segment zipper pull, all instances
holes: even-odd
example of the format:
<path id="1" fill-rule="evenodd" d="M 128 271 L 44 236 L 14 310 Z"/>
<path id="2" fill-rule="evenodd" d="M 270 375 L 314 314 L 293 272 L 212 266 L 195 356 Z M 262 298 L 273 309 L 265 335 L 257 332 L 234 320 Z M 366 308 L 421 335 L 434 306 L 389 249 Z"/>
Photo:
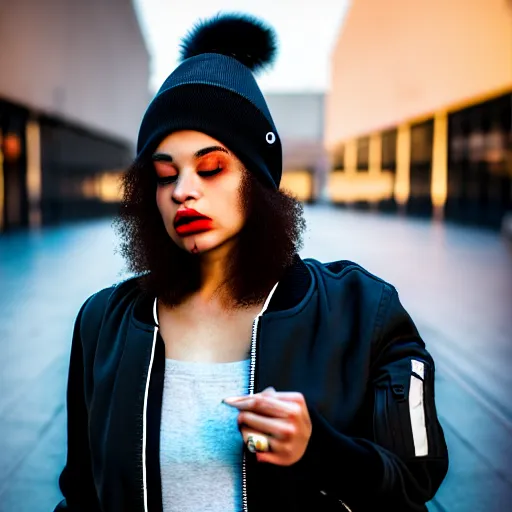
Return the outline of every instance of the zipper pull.
<path id="1" fill-rule="evenodd" d="M 341 500 L 338 501 L 342 504 L 342 505 L 348 512 L 352 512 L 352 510 Z"/>
<path id="2" fill-rule="evenodd" d="M 403 385 L 401 384 L 393 384 L 391 387 L 393 394 L 396 399 L 401 401 L 405 400 L 405 389 Z"/>
<path id="3" fill-rule="evenodd" d="M 349 512 L 353 512 L 352 511 L 341 499 L 338 499 L 338 501 L 344 508 L 346 510 Z M 326 491 L 322 490 L 320 490 L 320 493 L 324 496 L 328 496 L 328 494 Z"/>

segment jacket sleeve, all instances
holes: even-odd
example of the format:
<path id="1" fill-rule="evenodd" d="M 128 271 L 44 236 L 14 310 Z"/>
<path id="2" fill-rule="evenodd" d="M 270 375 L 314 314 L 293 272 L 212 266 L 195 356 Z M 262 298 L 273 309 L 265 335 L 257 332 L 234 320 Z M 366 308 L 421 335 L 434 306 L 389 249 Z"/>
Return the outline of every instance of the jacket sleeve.
<path id="1" fill-rule="evenodd" d="M 55 508 L 53 512 L 101 512 L 93 479 L 88 433 L 88 415 L 85 398 L 84 381 L 85 374 L 84 363 L 84 350 L 81 333 L 81 327 L 84 312 L 93 295 L 82 306 L 77 316 L 74 327 L 73 334 L 67 386 L 67 459 L 59 478 L 59 486 L 64 498 Z"/>
<path id="2" fill-rule="evenodd" d="M 400 303 L 396 290 L 386 285 L 384 289 L 381 311 L 382 321 L 376 325 L 376 356 L 369 373 L 367 399 L 361 415 L 363 425 L 361 437 L 352 437 L 338 432 L 312 407 L 308 405 L 313 427 L 309 444 L 305 454 L 299 463 L 307 472 L 309 483 L 313 482 L 322 494 L 344 504 L 354 512 L 362 510 L 425 511 L 425 503 L 432 499 L 445 477 L 448 469 L 448 455 L 444 435 L 436 413 L 434 386 L 434 363 L 409 316 Z"/>

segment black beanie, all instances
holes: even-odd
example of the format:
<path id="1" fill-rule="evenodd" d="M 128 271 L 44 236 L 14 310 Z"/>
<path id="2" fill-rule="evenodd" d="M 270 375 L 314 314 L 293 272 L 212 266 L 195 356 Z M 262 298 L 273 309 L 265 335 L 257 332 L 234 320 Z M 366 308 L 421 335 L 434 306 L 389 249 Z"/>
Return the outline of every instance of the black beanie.
<path id="1" fill-rule="evenodd" d="M 282 172 L 282 153 L 281 142 L 267 105 L 255 79 L 253 73 L 271 63 L 276 53 L 276 36 L 273 30 L 258 19 L 245 15 L 232 14 L 217 16 L 209 20 L 200 22 L 182 41 L 181 50 L 182 62 L 165 81 L 145 112 L 139 132 L 137 144 L 137 158 L 144 156 L 154 151 L 163 138 L 175 130 L 193 130 L 202 132 L 218 140 L 231 150 L 243 163 L 249 171 L 254 172 L 265 185 L 274 188 L 279 188 Z"/>

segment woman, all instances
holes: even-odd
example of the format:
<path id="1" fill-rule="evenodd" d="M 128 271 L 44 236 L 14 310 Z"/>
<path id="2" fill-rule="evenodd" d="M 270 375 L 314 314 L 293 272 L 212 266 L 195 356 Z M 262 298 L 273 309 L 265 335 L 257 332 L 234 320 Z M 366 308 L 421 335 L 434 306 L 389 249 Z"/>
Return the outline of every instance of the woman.
<path id="1" fill-rule="evenodd" d="M 124 177 L 124 202 L 117 224 L 125 257 L 136 277 L 92 295 L 83 305 L 75 323 L 68 382 L 68 456 L 59 481 L 64 499 L 55 510 L 80 511 L 317 511 L 421 511 L 434 495 L 448 470 L 447 450 L 434 403 L 434 363 L 407 312 L 402 308 L 395 288 L 348 260 L 326 264 L 298 257 L 304 223 L 299 202 L 279 190 L 281 174 L 281 140 L 252 73 L 272 61 L 275 51 L 274 31 L 254 18 L 227 14 L 199 24 L 183 41 L 182 62 L 165 82 L 145 113 L 139 133 L 136 161 Z"/>

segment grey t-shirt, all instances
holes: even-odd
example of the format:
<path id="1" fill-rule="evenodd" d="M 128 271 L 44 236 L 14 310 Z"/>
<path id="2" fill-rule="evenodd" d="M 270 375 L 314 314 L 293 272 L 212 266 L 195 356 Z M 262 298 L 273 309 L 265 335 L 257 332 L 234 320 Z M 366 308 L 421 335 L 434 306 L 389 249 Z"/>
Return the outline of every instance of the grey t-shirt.
<path id="1" fill-rule="evenodd" d="M 243 449 L 242 438 L 237 425 L 237 410 L 222 403 L 223 397 L 243 395 L 248 393 L 250 360 L 228 363 L 204 363 L 188 362 L 166 359 L 160 438 L 160 454 L 163 512 L 238 512 L 242 510 L 242 463 Z"/>

